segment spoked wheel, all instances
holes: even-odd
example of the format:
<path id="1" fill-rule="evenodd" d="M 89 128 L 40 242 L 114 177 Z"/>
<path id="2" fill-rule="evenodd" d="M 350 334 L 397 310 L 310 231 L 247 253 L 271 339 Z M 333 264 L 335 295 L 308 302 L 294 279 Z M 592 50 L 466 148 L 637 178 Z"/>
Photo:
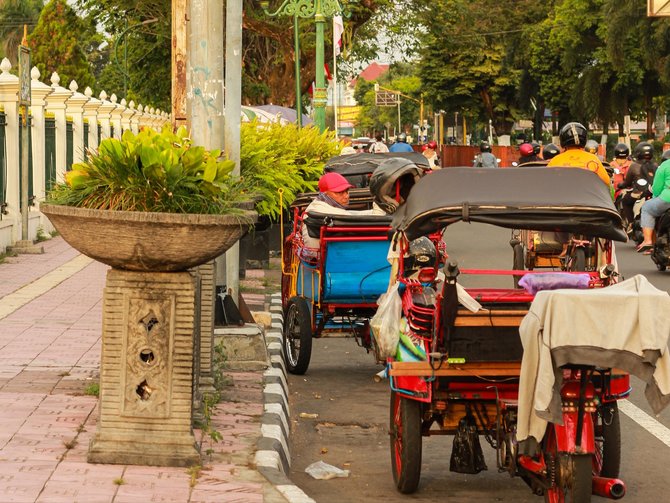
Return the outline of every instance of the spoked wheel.
<path id="1" fill-rule="evenodd" d="M 577 247 L 574 251 L 572 256 L 571 265 L 569 268 L 570 271 L 586 271 L 586 256 L 585 249 L 581 247 Z"/>
<path id="2" fill-rule="evenodd" d="M 513 248 L 513 270 L 524 270 L 525 266 L 524 255 L 524 247 L 520 244 L 516 244 Z M 514 288 L 518 288 L 518 283 L 520 278 L 514 275 Z"/>
<path id="3" fill-rule="evenodd" d="M 550 488 L 545 491 L 544 497 L 545 503 L 587 503 L 591 502 L 592 486 L 592 456 L 588 454 L 584 455 L 563 453 L 559 452 L 556 442 L 556 435 L 553 425 L 549 424 L 543 443 L 543 449 L 545 460 L 549 467 L 549 473 L 548 477 L 553 484 Z"/>
<path id="4" fill-rule="evenodd" d="M 417 488 L 419 483 L 421 467 L 422 449 L 421 426 L 421 406 L 420 402 L 407 398 L 392 390 L 390 402 L 390 441 L 393 477 L 398 491 L 405 494 L 413 493 Z"/>
<path id="5" fill-rule="evenodd" d="M 613 402 L 599 406 L 594 416 L 595 428 L 595 454 L 593 458 L 593 473 L 604 477 L 613 478 L 618 478 L 620 469 L 621 451 L 621 439 L 619 414 L 617 402 Z"/>
<path id="6" fill-rule="evenodd" d="M 284 352 L 287 368 L 290 373 L 301 375 L 305 373 L 309 365 L 312 347 L 312 319 L 309 307 L 307 301 L 303 298 L 295 296 L 291 298 L 288 303 L 286 309 L 284 323 Z"/>

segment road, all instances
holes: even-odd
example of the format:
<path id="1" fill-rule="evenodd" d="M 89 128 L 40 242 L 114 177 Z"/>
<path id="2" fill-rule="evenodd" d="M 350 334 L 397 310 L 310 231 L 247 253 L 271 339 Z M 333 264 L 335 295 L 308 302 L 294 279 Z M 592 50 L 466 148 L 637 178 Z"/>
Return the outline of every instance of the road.
<path id="1" fill-rule="evenodd" d="M 392 478 L 388 430 L 389 416 L 389 382 L 374 383 L 372 378 L 381 368 L 364 349 L 357 347 L 352 338 L 315 338 L 311 363 L 306 376 L 289 376 L 292 429 L 291 435 L 292 463 L 291 480 L 319 503 L 351 503 L 363 501 L 382 501 L 386 503 L 447 501 L 451 503 L 494 502 L 537 502 L 542 500 L 533 494 L 522 480 L 497 471 L 494 450 L 481 438 L 489 470 L 476 475 L 463 475 L 448 471 L 453 436 L 424 438 L 421 480 L 418 491 L 412 495 L 402 495 L 396 491 Z M 633 395 L 621 406 L 628 412 L 621 414 L 622 438 L 622 479 L 627 483 L 627 494 L 624 501 L 633 502 L 666 501 L 667 495 L 664 486 L 670 454 L 670 407 L 655 421 L 648 421 L 651 412 L 644 397 L 644 385 L 633 377 Z M 512 254 L 509 244 L 510 231 L 481 224 L 460 223 L 448 228 L 446 238 L 450 259 L 457 259 L 461 268 L 511 268 Z M 635 253 L 633 244 L 617 244 L 617 255 L 621 272 L 627 278 L 643 273 L 657 288 L 670 291 L 670 273 L 659 273 L 649 258 Z M 316 481 L 303 471 L 308 465 L 319 460 L 350 471 L 350 477 Z M 641 418 L 651 423 L 650 431 L 639 424 Z M 300 417 L 300 413 L 319 415 L 315 418 Z"/>

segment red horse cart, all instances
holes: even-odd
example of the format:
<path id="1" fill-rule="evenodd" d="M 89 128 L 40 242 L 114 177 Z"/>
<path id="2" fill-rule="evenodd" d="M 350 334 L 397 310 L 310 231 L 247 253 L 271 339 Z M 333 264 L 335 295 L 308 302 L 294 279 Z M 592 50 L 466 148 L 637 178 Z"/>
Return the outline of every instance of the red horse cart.
<path id="1" fill-rule="evenodd" d="M 386 373 L 391 385 L 390 434 L 393 477 L 399 492 L 412 493 L 419 487 L 423 436 L 455 435 L 450 467 L 453 472 L 476 473 L 486 468 L 478 437 L 482 434 L 497 452 L 497 469 L 519 477 L 548 502 L 589 502 L 593 494 L 617 500 L 625 494 L 625 484 L 619 479 L 620 437 L 617 401 L 630 394 L 629 372 L 641 375 L 636 358 L 622 359 L 617 344 L 631 344 L 635 334 L 617 332 L 609 314 L 598 310 L 607 295 L 639 300 L 641 280 L 618 282 L 610 241 L 626 241 L 621 219 L 604 184 L 590 172 L 572 168 L 497 170 L 449 168 L 420 179 L 394 217 L 391 228 L 400 254 L 396 289 L 403 302 L 396 356 L 389 358 Z M 457 221 L 485 223 L 512 229 L 565 232 L 589 236 L 605 242 L 609 263 L 596 270 L 581 272 L 543 272 L 519 270 L 462 270 L 435 246 L 426 246 L 427 237 Z M 519 288 L 467 288 L 458 283 L 461 275 L 506 275 L 521 277 Z M 664 302 L 668 294 L 644 285 L 653 301 Z"/>

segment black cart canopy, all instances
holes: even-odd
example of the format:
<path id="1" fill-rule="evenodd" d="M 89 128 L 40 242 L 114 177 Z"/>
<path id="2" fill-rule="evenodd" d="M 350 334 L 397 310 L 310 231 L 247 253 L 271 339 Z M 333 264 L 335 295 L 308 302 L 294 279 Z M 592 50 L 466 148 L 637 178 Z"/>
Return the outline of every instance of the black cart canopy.
<path id="1" fill-rule="evenodd" d="M 393 229 L 404 233 L 409 240 L 431 233 L 458 221 L 487 223 L 507 228 L 546 231 L 560 231 L 626 242 L 626 238 L 621 219 L 613 204 L 609 190 L 597 175 L 585 169 L 561 167 L 544 168 L 520 167 L 511 169 L 466 168 L 448 168 L 433 172 L 419 180 L 412 189 L 405 203 L 398 208 L 391 223 Z"/>
<path id="2" fill-rule="evenodd" d="M 421 153 L 413 152 L 404 152 L 402 153 L 366 153 L 343 155 L 334 157 L 328 160 L 324 168 L 324 172 L 336 172 L 344 176 L 370 174 L 384 161 L 394 157 L 399 157 L 408 159 L 424 170 L 430 169 L 429 161 Z"/>

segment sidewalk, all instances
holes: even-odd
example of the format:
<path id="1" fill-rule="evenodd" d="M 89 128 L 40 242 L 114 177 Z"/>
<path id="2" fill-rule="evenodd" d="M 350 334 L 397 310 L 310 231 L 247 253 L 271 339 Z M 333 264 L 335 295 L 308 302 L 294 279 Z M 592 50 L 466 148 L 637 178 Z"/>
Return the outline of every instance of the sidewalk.
<path id="1" fill-rule="evenodd" d="M 222 391 L 223 401 L 217 406 L 212 418 L 213 426 L 224 438 L 217 443 L 211 443 L 196 430 L 196 438 L 202 444 L 203 466 L 189 469 L 181 468 L 88 464 L 86 460 L 88 445 L 96 427 L 97 397 L 89 394 L 98 381 L 101 344 L 101 300 L 107 267 L 80 255 L 58 237 L 44 243 L 45 254 L 9 257 L 0 266 L 0 503 L 136 503 L 155 502 L 196 503 L 251 502 L 284 503 L 290 499 L 255 469 L 256 444 L 262 436 L 261 417 L 264 413 L 263 371 L 226 373 L 232 384 Z"/>

